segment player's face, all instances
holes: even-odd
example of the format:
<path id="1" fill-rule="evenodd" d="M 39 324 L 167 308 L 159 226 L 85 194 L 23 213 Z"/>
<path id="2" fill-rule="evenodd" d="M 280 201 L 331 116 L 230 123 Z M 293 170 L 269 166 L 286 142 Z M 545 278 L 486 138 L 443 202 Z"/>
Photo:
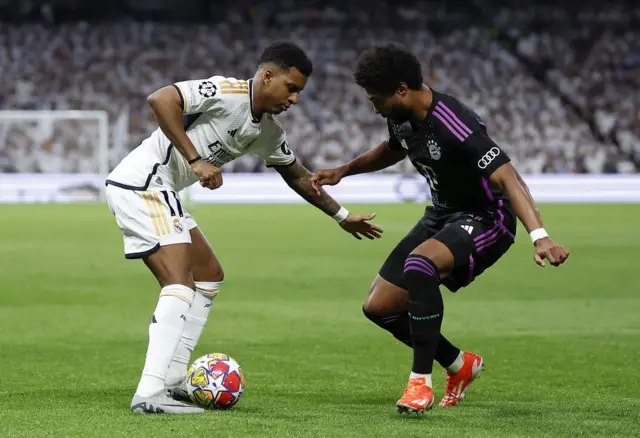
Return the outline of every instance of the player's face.
<path id="1" fill-rule="evenodd" d="M 292 67 L 287 70 L 283 70 L 278 68 L 267 69 L 264 74 L 265 84 L 265 88 L 266 112 L 273 114 L 279 114 L 287 110 L 290 106 L 298 103 L 299 95 L 306 85 L 308 78 L 301 73 L 297 68 Z"/>
<path id="2" fill-rule="evenodd" d="M 410 106 L 407 105 L 405 101 L 405 93 L 397 92 L 390 96 L 386 96 L 367 91 L 367 94 L 374 107 L 375 112 L 384 118 L 388 118 L 397 123 L 403 123 L 409 119 L 412 112 Z"/>

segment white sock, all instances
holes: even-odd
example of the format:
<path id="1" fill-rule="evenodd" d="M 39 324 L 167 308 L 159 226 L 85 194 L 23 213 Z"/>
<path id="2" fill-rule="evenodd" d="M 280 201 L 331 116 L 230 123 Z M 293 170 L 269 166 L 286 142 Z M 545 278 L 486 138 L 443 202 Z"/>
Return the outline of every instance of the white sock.
<path id="1" fill-rule="evenodd" d="M 457 357 L 451 365 L 446 368 L 451 374 L 458 372 L 462 367 L 464 363 L 463 354 L 464 356 L 464 354 L 461 350 L 459 354 Z"/>
<path id="2" fill-rule="evenodd" d="M 157 306 L 152 317 L 152 322 L 149 327 L 149 341 L 144 368 L 136 393 L 143 397 L 148 397 L 158 393 L 164 391 L 167 372 L 185 325 L 186 315 L 193 301 L 195 292 L 187 286 L 176 284 L 163 287 L 161 291 Z"/>
<path id="3" fill-rule="evenodd" d="M 413 370 L 410 374 L 410 379 L 420 378 L 424 378 L 427 386 L 432 387 L 432 378 L 431 374 L 424 374 L 414 373 Z"/>
<path id="4" fill-rule="evenodd" d="M 185 378 L 191 359 L 191 355 L 195 348 L 206 324 L 213 300 L 217 295 L 223 282 L 196 282 L 196 291 L 193 303 L 186 316 L 186 321 L 182 335 L 177 347 L 166 378 L 166 386 L 169 387 L 180 384 Z"/>

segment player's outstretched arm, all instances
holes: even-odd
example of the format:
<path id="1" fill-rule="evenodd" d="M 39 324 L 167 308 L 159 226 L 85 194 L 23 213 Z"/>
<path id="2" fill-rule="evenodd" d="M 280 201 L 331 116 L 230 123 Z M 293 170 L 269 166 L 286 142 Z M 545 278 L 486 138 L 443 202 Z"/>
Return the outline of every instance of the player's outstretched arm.
<path id="1" fill-rule="evenodd" d="M 344 230 L 350 233 L 356 238 L 360 240 L 363 236 L 369 239 L 380 238 L 383 231 L 382 229 L 368 222 L 375 217 L 375 213 L 370 215 L 363 215 L 350 213 L 336 201 L 323 189 L 315 190 L 311 182 L 311 173 L 303 165 L 296 161 L 292 165 L 286 166 L 273 166 L 289 186 L 305 200 L 336 220 Z"/>
<path id="2" fill-rule="evenodd" d="M 397 150 L 389 148 L 389 143 L 386 141 L 376 147 L 360 155 L 351 161 L 340 167 L 335 169 L 318 170 L 311 179 L 312 185 L 318 194 L 322 185 L 335 185 L 339 183 L 342 178 L 353 175 L 372 172 L 384 169 L 397 163 L 406 157 L 406 152 L 403 150 Z"/>
<path id="3" fill-rule="evenodd" d="M 166 86 L 149 95 L 147 99 L 160 128 L 174 146 L 189 163 L 194 173 L 200 177 L 200 182 L 202 186 L 212 189 L 216 189 L 222 185 L 222 176 L 220 170 L 202 159 L 197 150 L 189 138 L 183 126 L 183 106 L 182 99 L 175 86 Z"/>
<path id="4" fill-rule="evenodd" d="M 511 163 L 506 163 L 501 166 L 492 173 L 489 179 L 491 183 L 505 192 L 508 196 L 518 217 L 525 227 L 530 235 L 535 247 L 534 259 L 538 265 L 545 267 L 544 259 L 546 258 L 553 266 L 558 266 L 564 262 L 569 256 L 569 251 L 549 238 L 543 226 L 542 219 L 528 188 L 526 184 Z"/>

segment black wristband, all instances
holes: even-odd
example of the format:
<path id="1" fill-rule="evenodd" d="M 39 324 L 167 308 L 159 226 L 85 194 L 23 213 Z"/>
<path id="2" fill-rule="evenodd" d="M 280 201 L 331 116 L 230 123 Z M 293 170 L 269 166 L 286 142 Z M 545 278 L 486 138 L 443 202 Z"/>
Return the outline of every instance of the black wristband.
<path id="1" fill-rule="evenodd" d="M 199 155 L 194 158 L 188 161 L 189 166 L 190 165 L 202 159 L 203 158 Z"/>

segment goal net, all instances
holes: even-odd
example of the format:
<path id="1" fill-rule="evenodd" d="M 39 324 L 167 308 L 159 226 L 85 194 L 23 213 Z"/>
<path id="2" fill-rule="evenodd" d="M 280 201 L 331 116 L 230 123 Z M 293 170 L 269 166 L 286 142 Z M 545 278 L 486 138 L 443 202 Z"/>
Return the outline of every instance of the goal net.
<path id="1" fill-rule="evenodd" d="M 0 202 L 61 202 L 94 201 L 102 199 L 104 179 L 109 169 L 109 127 L 107 111 L 0 111 Z"/>

